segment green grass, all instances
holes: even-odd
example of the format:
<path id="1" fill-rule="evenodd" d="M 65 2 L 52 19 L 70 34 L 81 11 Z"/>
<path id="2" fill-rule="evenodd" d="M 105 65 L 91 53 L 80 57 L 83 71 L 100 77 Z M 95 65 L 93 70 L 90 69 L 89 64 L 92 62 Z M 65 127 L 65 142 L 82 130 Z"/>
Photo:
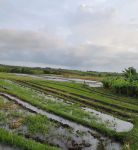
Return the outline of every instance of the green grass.
<path id="1" fill-rule="evenodd" d="M 115 135 L 117 139 L 119 134 L 120 133 L 116 133 L 116 132 L 112 130 L 107 128 L 105 123 L 102 122 L 102 120 L 100 124 L 100 119 L 99 119 L 95 116 L 91 115 L 91 113 L 86 112 L 80 109 L 81 108 L 77 105 L 67 105 L 61 102 L 55 102 L 48 100 L 47 101 L 42 97 L 35 92 L 28 88 L 25 88 L 17 85 L 17 84 L 10 82 L 6 80 L 0 80 L 0 85 L 1 83 L 4 87 L 8 87 L 8 91 L 4 90 L 8 93 L 15 95 L 25 101 L 29 102 L 29 103 L 38 107 L 44 110 L 54 113 L 63 117 L 81 124 L 99 130 L 105 134 L 111 136 Z"/>
<path id="2" fill-rule="evenodd" d="M 56 123 L 50 121 L 46 116 L 36 115 L 29 115 L 25 118 L 24 123 L 28 128 L 28 132 L 30 132 L 27 134 L 31 134 L 35 135 L 40 134 L 46 136 L 48 135 L 50 128 L 54 128 L 56 125 Z"/>
<path id="3" fill-rule="evenodd" d="M 0 128 L 0 142 L 16 147 L 22 148 L 24 150 L 59 150 L 59 149 L 54 147 L 45 145 L 34 141 L 35 140 L 27 139 L 12 132 L 7 131 L 4 129 Z"/>
<path id="4" fill-rule="evenodd" d="M 122 101 L 126 103 L 133 104 L 134 105 L 138 105 L 138 99 L 133 97 L 124 96 L 123 94 L 123 96 L 119 94 L 118 94 L 113 91 L 109 89 L 103 88 L 94 88 L 90 87 L 92 88 L 88 87 L 89 90 L 93 93 L 93 92 L 105 97 L 107 97 L 115 100 L 119 102 Z"/>
<path id="5" fill-rule="evenodd" d="M 30 81 L 29 82 L 25 82 L 25 86 L 27 85 L 28 87 L 28 85 L 32 88 L 37 90 L 42 91 L 46 93 L 49 92 L 56 95 L 57 96 L 64 99 L 65 100 L 76 102 L 79 102 L 85 104 L 89 106 L 94 107 L 97 109 L 102 109 L 103 111 L 105 110 L 109 112 L 110 113 L 117 114 L 121 115 L 125 117 L 130 117 L 134 114 L 136 113 L 132 111 L 128 112 L 123 113 L 122 109 L 119 109 L 115 107 L 113 107 L 109 105 L 104 104 L 93 100 L 91 100 L 87 98 L 84 98 L 86 99 L 79 97 L 81 96 L 77 96 L 66 92 L 63 92 L 63 91 L 51 88 L 47 88 L 47 86 L 42 86 L 35 84 Z M 125 109 L 123 109 L 123 110 L 125 111 Z"/>
<path id="6" fill-rule="evenodd" d="M 134 115 L 130 118 L 133 120 L 134 124 L 134 129 L 130 132 L 125 134 L 125 136 L 120 136 L 120 139 L 123 139 L 124 143 L 124 149 L 126 150 L 130 149 L 131 150 L 137 150 L 138 148 L 138 120 L 137 115 L 135 118 L 134 116 L 136 115 Z M 119 98 L 116 101 L 117 103 L 121 103 L 120 102 L 122 98 L 124 103 L 122 103 L 120 104 L 123 105 L 125 103 L 131 104 L 128 106 L 132 107 L 130 106 L 136 105 L 136 107 L 138 107 L 137 103 L 137 99 L 130 98 L 123 96 L 116 95 L 110 91 L 109 92 L 110 96 L 111 96 L 110 98 L 107 96 L 106 95 L 108 91 L 100 89 L 96 89 L 97 91 L 98 92 L 94 92 L 95 94 L 99 95 L 103 97 L 104 94 L 105 99 L 107 97 L 109 98 L 107 99 L 112 99 L 112 96 L 114 100 L 115 100 L 114 97 L 115 95 L 115 98 Z M 62 83 L 55 82 L 56 86 L 57 84 L 58 83 L 58 85 L 61 85 L 57 88 L 61 89 L 60 86 L 62 86 L 62 90 L 64 89 L 65 91 L 66 87 L 64 86 L 71 86 L 69 87 L 73 89 L 75 88 L 73 87 L 78 88 L 78 90 L 82 90 L 86 92 L 88 92 L 92 94 L 93 94 L 93 92 L 91 92 L 92 88 L 91 89 L 87 89 L 83 87 L 82 86 L 82 85 L 71 83 Z M 129 110 L 122 110 L 122 112 L 126 114 L 126 113 L 130 113 Z M 43 84 L 42 88 L 47 87 L 47 83 L 45 83 L 45 85 Z M 50 87 L 55 87 L 54 84 L 54 82 L 52 82 L 52 86 Z M 99 94 L 98 91 L 99 91 L 103 93 L 101 94 Z M 49 81 L 44 81 L 42 82 L 48 82 L 49 84 Z M 114 109 L 113 105 L 112 108 Z M 39 80 L 38 82 L 40 82 Z M 51 81 L 50 82 L 51 84 Z M 40 86 L 40 83 L 39 84 Z"/>
<path id="7" fill-rule="evenodd" d="M 136 75 L 135 78 L 130 78 L 126 77 L 128 78 L 123 77 L 115 78 L 111 77 L 113 78 L 109 78 L 105 79 L 102 81 L 105 88 L 107 88 L 111 89 L 117 93 L 124 95 L 136 97 L 138 98 L 138 80 L 136 79 L 137 77 Z"/>
<path id="8" fill-rule="evenodd" d="M 134 128 L 130 133 L 129 135 L 128 133 L 128 137 L 126 137 L 127 142 L 130 143 L 130 149 L 133 150 L 137 150 L 138 148 L 138 117 L 137 117 L 135 118 L 134 119 L 134 123 L 135 127 Z"/>
<path id="9" fill-rule="evenodd" d="M 77 102 L 80 103 L 85 100 L 85 101 L 90 102 L 85 105 L 88 105 L 93 102 L 94 103 L 93 107 L 95 107 L 95 109 L 99 108 L 99 110 L 103 110 L 108 113 L 110 113 L 116 116 L 116 112 L 120 112 L 120 114 L 122 118 L 123 116 L 122 114 L 128 114 L 129 118 L 127 118 L 132 120 L 134 124 L 134 128 L 130 132 L 126 133 L 117 134 L 107 129 L 107 130 L 102 126 L 99 124 L 100 125 L 95 127 L 98 128 L 101 133 L 106 133 L 106 135 L 113 137 L 117 137 L 118 139 L 119 140 L 124 142 L 124 149 L 127 150 L 137 150 L 138 148 L 138 116 L 136 112 L 135 113 L 133 112 L 138 110 L 138 102 L 137 104 L 138 99 L 134 98 L 130 98 L 125 96 L 121 96 L 114 93 L 111 90 L 107 90 L 102 88 L 91 88 L 85 87 L 80 84 L 70 83 L 65 83 L 50 81 L 46 81 L 35 79 L 35 80 L 30 78 L 24 77 L 14 77 L 11 75 L 6 76 L 2 75 L 1 77 L 3 78 L 7 78 L 13 80 L 27 81 L 34 88 L 33 84 L 37 85 L 38 87 L 33 89 L 44 91 L 48 92 L 47 91 L 48 88 L 54 91 L 54 90 L 58 92 L 60 97 L 61 92 L 65 94 L 67 100 L 71 99 L 73 97 L 80 101 Z M 55 113 L 69 119 L 80 123 L 84 125 L 89 125 L 92 127 L 91 125 L 83 121 L 77 116 L 77 118 L 73 118 L 68 113 L 67 117 L 65 113 L 62 113 L 67 110 L 63 108 L 60 108 L 57 103 L 55 106 L 49 103 L 49 111 L 53 111 L 53 109 L 57 109 Z M 36 101 L 33 99 L 29 98 L 31 103 L 36 106 L 38 106 L 45 110 L 47 110 L 48 109 L 44 103 L 37 100 Z M 19 90 L 16 94 L 12 90 L 11 94 L 14 94 L 21 98 L 26 98 L 22 96 L 25 94 L 21 92 L 18 96 L 18 94 Z M 92 99 L 96 99 L 101 101 L 94 102 Z M 88 98 L 89 99 L 83 98 L 80 96 L 84 96 Z M 10 90 L 5 90 L 5 91 L 10 93 Z M 104 104 L 101 102 L 107 103 L 107 106 Z M 25 96 L 29 97 L 29 94 Z M 73 94 L 78 94 L 77 96 Z M 1 88 L 0 88 L 1 91 L 3 89 Z M 111 111 L 111 112 L 108 111 L 112 110 Z M 66 96 L 69 95 L 68 97 Z M 118 106 L 120 107 L 115 107 Z M 110 109 L 105 109 L 108 108 Z"/>
<path id="10" fill-rule="evenodd" d="M 45 84 L 46 85 L 47 83 L 57 85 L 64 87 L 67 87 L 78 90 L 81 92 L 81 91 L 90 93 L 95 94 L 101 95 L 103 97 L 109 98 L 113 99 L 117 101 L 122 101 L 126 103 L 135 104 L 133 105 L 138 104 L 138 99 L 136 98 L 124 96 L 120 95 L 116 93 L 111 90 L 103 88 L 96 88 L 87 86 L 83 84 L 75 83 L 68 82 L 64 82 L 48 81 L 43 81 Z"/>
<path id="11" fill-rule="evenodd" d="M 39 85 L 46 86 L 52 88 L 53 88 L 67 92 L 72 94 L 76 94 L 82 97 L 83 96 L 87 97 L 91 99 L 94 99 L 95 101 L 97 100 L 99 102 L 104 103 L 108 105 L 111 105 L 117 107 L 128 109 L 133 111 L 137 111 L 138 113 L 138 106 L 136 105 L 125 103 L 121 101 L 119 104 L 118 101 L 105 97 L 102 96 L 95 93 L 93 93 L 82 91 L 79 89 L 75 89 L 64 86 L 64 87 L 59 85 L 53 84 L 55 83 L 51 84 L 53 83 L 42 82 L 38 81 L 39 82 L 34 81 L 34 83 L 37 83 Z"/>
<path id="12" fill-rule="evenodd" d="M 24 133 L 18 131 L 18 127 L 13 129 L 7 129 L 6 126 L 8 126 L 12 125 L 12 121 L 14 120 L 18 120 L 18 119 L 22 120 L 22 122 L 21 126 L 26 126 L 27 128 L 27 134 L 33 135 L 30 137 L 34 137 L 37 134 L 48 135 L 49 130 L 52 126 L 54 128 L 57 124 L 48 119 L 46 116 L 42 116 L 35 114 L 32 113 L 15 104 L 14 102 L 8 100 L 3 97 L 0 96 L 0 137 L 0 142 L 4 143 L 5 144 L 10 145 L 14 147 L 22 147 L 22 149 L 33 150 L 58 150 L 58 148 L 53 147 L 46 144 L 42 144 L 29 139 L 25 139 L 24 137 Z M 22 136 L 20 136 L 16 134 L 20 133 Z M 14 108 L 9 106 L 13 106 L 14 104 Z"/>

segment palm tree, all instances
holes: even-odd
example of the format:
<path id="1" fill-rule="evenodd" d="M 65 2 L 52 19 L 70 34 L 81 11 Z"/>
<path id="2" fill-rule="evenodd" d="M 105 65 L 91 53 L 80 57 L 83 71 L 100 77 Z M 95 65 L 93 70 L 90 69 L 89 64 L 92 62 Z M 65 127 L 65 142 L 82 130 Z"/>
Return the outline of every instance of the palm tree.
<path id="1" fill-rule="evenodd" d="M 135 80 L 138 75 L 136 69 L 133 67 L 129 67 L 129 68 L 124 70 L 123 73 L 123 74 L 125 77 L 125 78 L 130 80 L 131 82 L 132 80 L 133 82 L 134 78 Z"/>

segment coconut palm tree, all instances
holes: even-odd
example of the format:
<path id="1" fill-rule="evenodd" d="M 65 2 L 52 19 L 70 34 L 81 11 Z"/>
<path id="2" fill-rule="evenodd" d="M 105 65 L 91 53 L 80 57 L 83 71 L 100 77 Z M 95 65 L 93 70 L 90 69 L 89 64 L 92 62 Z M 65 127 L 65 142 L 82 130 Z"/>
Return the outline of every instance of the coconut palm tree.
<path id="1" fill-rule="evenodd" d="M 125 78 L 131 81 L 135 80 L 136 78 L 137 80 L 138 74 L 135 68 L 134 67 L 130 67 L 128 68 L 123 71 L 123 76 L 124 74 Z"/>

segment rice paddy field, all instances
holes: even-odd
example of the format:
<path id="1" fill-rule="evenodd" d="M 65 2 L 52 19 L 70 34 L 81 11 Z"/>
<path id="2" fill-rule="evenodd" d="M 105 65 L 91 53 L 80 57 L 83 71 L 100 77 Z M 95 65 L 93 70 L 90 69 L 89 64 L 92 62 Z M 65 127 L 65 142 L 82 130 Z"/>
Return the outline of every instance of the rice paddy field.
<path id="1" fill-rule="evenodd" d="M 4 73 L 0 73 L 0 149 L 5 150 L 138 150 L 138 98 L 131 98 L 119 95 L 114 93 L 108 89 L 104 89 L 99 81 L 91 82 L 93 81 L 72 80 L 53 77 L 51 78 L 42 76 L 20 75 Z"/>

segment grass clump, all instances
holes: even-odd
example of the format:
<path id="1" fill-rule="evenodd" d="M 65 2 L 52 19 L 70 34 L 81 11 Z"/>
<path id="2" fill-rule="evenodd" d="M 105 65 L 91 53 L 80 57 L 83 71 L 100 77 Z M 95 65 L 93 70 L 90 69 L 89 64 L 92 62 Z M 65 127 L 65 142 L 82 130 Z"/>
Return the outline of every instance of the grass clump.
<path id="1" fill-rule="evenodd" d="M 41 134 L 45 136 L 48 135 L 49 131 L 53 128 L 55 127 L 55 126 L 54 122 L 51 122 L 46 116 L 36 115 L 30 115 L 26 117 L 24 122 L 25 126 L 26 124 L 29 132 L 29 134 L 34 134 L 32 135 L 36 134 L 34 135 Z"/>
<path id="2" fill-rule="evenodd" d="M 59 149 L 54 147 L 42 144 L 34 141 L 35 140 L 27 139 L 14 133 L 7 131 L 4 129 L 0 128 L 0 140 L 2 143 L 10 145 L 14 147 L 18 147 L 24 150 L 59 150 Z"/>

